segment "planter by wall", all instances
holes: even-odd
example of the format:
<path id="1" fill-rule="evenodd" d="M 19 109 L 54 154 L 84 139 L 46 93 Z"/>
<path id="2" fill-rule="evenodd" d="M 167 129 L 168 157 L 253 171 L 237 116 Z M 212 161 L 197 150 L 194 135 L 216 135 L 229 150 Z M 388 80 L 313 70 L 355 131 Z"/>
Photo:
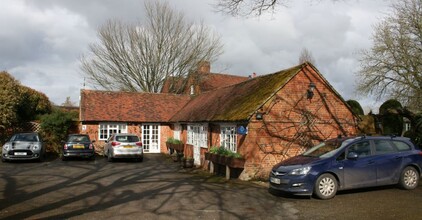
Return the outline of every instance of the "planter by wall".
<path id="1" fill-rule="evenodd" d="M 234 168 L 244 168 L 245 160 L 246 159 L 238 158 L 231 158 L 229 163 L 228 166 Z"/>
<path id="2" fill-rule="evenodd" d="M 244 168 L 245 159 L 229 157 L 224 155 L 214 154 L 210 153 L 206 153 L 206 159 L 211 161 L 214 163 L 223 165 L 228 166 L 232 168 Z"/>
<path id="3" fill-rule="evenodd" d="M 183 152 L 184 150 L 184 144 L 180 144 L 166 143 L 167 148 L 175 150 L 179 152 Z"/>

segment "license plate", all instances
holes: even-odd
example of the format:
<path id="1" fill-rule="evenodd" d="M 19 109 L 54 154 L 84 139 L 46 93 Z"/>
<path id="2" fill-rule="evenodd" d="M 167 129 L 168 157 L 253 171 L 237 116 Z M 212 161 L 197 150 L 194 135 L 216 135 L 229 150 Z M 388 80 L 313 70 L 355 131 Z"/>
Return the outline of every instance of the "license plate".
<path id="1" fill-rule="evenodd" d="M 134 146 L 128 145 L 126 146 L 123 147 L 125 148 L 132 148 Z"/>
<path id="2" fill-rule="evenodd" d="M 280 184 L 281 183 L 280 179 L 272 177 L 270 178 L 270 182 L 276 184 Z"/>
<path id="3" fill-rule="evenodd" d="M 74 150 L 76 147 L 76 149 L 80 149 L 84 148 L 84 145 L 73 145 Z"/>
<path id="4" fill-rule="evenodd" d="M 27 155 L 27 153 L 25 152 L 14 152 L 14 155 L 20 155 L 18 156 Z"/>

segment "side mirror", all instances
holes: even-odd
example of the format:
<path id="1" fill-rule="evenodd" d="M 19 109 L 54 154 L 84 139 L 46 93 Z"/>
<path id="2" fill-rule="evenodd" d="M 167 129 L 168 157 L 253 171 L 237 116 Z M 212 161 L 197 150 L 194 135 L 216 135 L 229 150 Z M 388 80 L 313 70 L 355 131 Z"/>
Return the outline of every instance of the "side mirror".
<path id="1" fill-rule="evenodd" d="M 356 160 L 358 158 L 358 154 L 355 152 L 350 152 L 349 154 L 348 152 L 347 159 L 349 159 Z"/>

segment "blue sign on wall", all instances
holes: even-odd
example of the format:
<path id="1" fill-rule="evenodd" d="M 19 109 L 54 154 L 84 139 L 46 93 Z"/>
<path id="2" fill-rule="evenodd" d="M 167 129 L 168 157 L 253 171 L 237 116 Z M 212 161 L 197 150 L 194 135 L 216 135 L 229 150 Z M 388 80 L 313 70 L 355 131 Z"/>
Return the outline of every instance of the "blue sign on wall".
<path id="1" fill-rule="evenodd" d="M 241 127 L 238 127 L 237 132 L 239 134 L 244 135 L 248 133 L 248 129 L 243 126 L 239 126 Z"/>

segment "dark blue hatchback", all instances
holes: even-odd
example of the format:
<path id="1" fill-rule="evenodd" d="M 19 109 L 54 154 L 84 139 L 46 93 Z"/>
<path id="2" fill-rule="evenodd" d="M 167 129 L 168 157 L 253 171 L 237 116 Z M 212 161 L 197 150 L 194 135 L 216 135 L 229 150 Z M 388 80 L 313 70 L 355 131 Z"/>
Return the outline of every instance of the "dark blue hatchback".
<path id="1" fill-rule="evenodd" d="M 321 143 L 302 154 L 283 161 L 274 166 L 269 176 L 270 188 L 298 195 L 305 195 L 309 196 L 314 195 L 321 199 L 328 199 L 333 198 L 338 190 L 397 184 L 404 189 L 413 189 L 417 187 L 421 176 L 422 158 L 422 152 L 407 138 L 402 137 L 380 136 L 361 136 L 363 137 L 344 138 L 332 139 Z"/>

